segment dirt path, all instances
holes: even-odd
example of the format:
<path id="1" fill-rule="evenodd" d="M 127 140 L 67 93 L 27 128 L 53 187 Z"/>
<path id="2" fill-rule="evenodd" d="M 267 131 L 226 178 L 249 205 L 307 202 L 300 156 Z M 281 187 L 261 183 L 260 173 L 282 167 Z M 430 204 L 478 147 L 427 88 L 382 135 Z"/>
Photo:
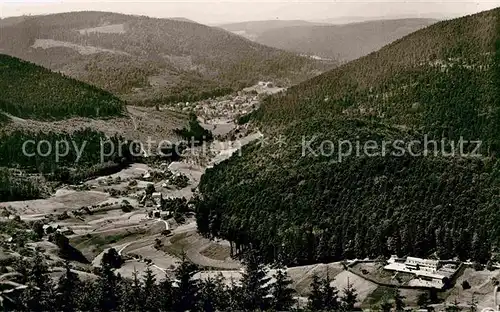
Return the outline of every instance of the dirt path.
<path id="1" fill-rule="evenodd" d="M 163 222 L 165 224 L 165 228 L 167 231 L 170 230 L 170 226 L 168 222 L 166 220 L 160 219 L 156 219 L 159 221 Z"/>

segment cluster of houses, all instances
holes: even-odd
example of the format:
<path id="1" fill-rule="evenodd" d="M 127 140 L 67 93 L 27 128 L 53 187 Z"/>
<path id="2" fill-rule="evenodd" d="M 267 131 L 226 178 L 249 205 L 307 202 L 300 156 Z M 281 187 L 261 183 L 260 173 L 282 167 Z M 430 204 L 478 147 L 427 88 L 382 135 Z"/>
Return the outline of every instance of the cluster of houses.
<path id="1" fill-rule="evenodd" d="M 258 95 L 252 94 L 241 93 L 238 95 L 233 95 L 215 99 L 209 99 L 198 102 L 193 105 L 193 109 L 196 114 L 203 117 L 205 119 L 217 119 L 215 118 L 233 119 L 239 116 L 244 115 L 252 111 L 258 107 L 259 103 Z"/>
<path id="2" fill-rule="evenodd" d="M 266 81 L 260 81 L 255 85 L 244 89 L 238 93 L 222 96 L 217 98 L 202 100 L 194 103 L 186 102 L 181 102 L 174 105 L 174 109 L 186 112 L 187 111 L 193 112 L 207 120 L 221 118 L 228 119 L 233 119 L 239 116 L 247 114 L 257 108 L 260 102 L 259 98 L 259 94 L 273 94 L 285 90 L 284 88 L 278 87 L 272 82 Z"/>
<path id="3" fill-rule="evenodd" d="M 142 207 L 154 207 L 159 209 L 163 206 L 164 202 L 163 194 L 160 192 L 155 192 L 150 195 L 150 196 L 146 194 L 142 195 L 142 196 L 139 201 L 139 205 Z"/>

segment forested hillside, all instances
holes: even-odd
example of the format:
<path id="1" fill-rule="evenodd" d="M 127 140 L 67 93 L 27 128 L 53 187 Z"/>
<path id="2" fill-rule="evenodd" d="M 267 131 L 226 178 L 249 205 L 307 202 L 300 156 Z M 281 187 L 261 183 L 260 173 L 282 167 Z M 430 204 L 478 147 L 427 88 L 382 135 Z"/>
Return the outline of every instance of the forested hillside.
<path id="1" fill-rule="evenodd" d="M 406 35 L 435 23 L 438 20 L 430 19 L 409 18 L 394 20 L 380 20 L 342 25 L 311 23 L 300 21 L 267 21 L 232 24 L 220 26 L 225 29 L 241 35 L 262 44 L 281 49 L 298 53 L 312 55 L 344 62 L 353 60 L 368 54 Z"/>
<path id="2" fill-rule="evenodd" d="M 185 21 L 134 16 L 102 12 L 75 12 L 31 17 L 14 24 L 0 27 L 0 47 L 4 52 L 36 63 L 107 90 L 133 101 L 168 101 L 191 100 L 221 94 L 253 84 L 260 80 L 272 79 L 282 83 L 298 82 L 314 76 L 327 67 L 310 59 L 255 43 L 223 30 Z"/>
<path id="3" fill-rule="evenodd" d="M 59 119 L 67 119 L 75 116 L 101 118 L 121 115 L 124 110 L 124 103 L 116 97 L 107 92 L 97 89 L 97 88 L 50 71 L 44 68 L 10 56 L 0 54 L 0 91 L 2 95 L 0 99 L 0 125 L 5 119 L 3 112 L 22 118 L 54 120 Z"/>
<path id="4" fill-rule="evenodd" d="M 281 29 L 289 27 L 313 26 L 324 25 L 330 25 L 325 23 L 318 23 L 301 20 L 265 20 L 261 21 L 252 21 L 233 23 L 220 25 L 219 27 L 237 34 L 251 40 L 255 40 L 267 32 L 273 30 Z"/>
<path id="5" fill-rule="evenodd" d="M 500 218 L 498 214 L 500 187 L 500 164 L 497 157 L 500 148 L 500 8 L 471 16 L 438 23 L 399 40 L 376 52 L 292 88 L 286 94 L 269 98 L 251 118 L 269 140 L 243 148 L 242 157 L 235 157 L 208 170 L 201 183 L 202 196 L 197 204 L 198 228 L 207 236 L 224 238 L 233 242 L 237 249 L 255 249 L 270 261 L 284 258 L 286 263 L 299 264 L 396 254 L 427 257 L 434 253 L 441 258 L 457 258 L 485 262 L 498 255 L 500 244 Z M 389 144 L 385 153 L 380 150 L 384 142 L 419 142 L 403 152 L 396 146 Z M 379 146 L 378 154 L 357 151 L 357 145 L 364 146 L 373 139 Z M 350 156 L 345 155 L 347 145 L 337 146 L 338 141 L 352 143 Z M 334 150 L 323 144 L 323 140 L 334 141 Z M 481 146 L 471 141 L 482 141 Z M 470 142 L 461 144 L 461 139 Z"/>
<path id="6" fill-rule="evenodd" d="M 44 131 L 12 130 L 11 119 L 20 119 L 20 123 L 28 123 L 32 120 L 64 120 L 74 117 L 107 118 L 125 115 L 124 102 L 107 92 L 33 64 L 10 56 L 0 54 L 0 128 L 0 201 L 17 200 L 37 198 L 45 195 L 45 187 L 42 180 L 32 179 L 24 174 L 43 174 L 47 180 L 76 183 L 100 172 L 105 172 L 125 163 L 129 154 L 120 152 L 120 158 L 118 152 L 104 161 L 100 159 L 101 140 L 107 139 L 103 133 L 89 129 L 82 130 L 74 129 L 67 133 Z M 40 141 L 47 141 L 42 153 L 35 152 Z M 24 144 L 29 141 L 33 142 L 28 152 L 31 156 L 23 153 Z M 60 154 L 67 154 L 63 157 L 56 158 L 55 149 L 59 149 Z M 81 157 L 77 156 L 75 145 L 82 149 Z M 69 145 L 62 145 L 65 141 Z M 119 139 L 114 137 L 115 142 Z"/>
<path id="7" fill-rule="evenodd" d="M 10 131 L 0 130 L 0 202 L 18 200 L 36 199 L 45 196 L 46 181 L 74 184 L 102 174 L 109 174 L 119 170 L 127 165 L 133 158 L 128 144 L 119 145 L 119 142 L 125 142 L 125 139 L 117 136 L 109 138 L 102 133 L 89 128 L 68 133 L 64 132 L 50 132 Z M 113 149 L 109 156 L 103 157 L 104 153 L 108 154 L 109 148 L 101 152 L 102 144 L 108 140 L 115 146 L 121 146 L 117 150 Z M 35 182 L 31 177 L 39 179 Z M 132 152 L 137 150 L 133 146 Z M 105 143 L 108 147 L 111 143 Z"/>

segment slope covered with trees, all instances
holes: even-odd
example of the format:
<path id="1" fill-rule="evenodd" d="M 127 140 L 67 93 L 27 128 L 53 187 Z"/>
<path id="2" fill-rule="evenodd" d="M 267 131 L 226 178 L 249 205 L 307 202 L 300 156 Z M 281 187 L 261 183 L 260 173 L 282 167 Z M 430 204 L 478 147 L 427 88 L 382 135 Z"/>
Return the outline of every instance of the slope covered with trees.
<path id="1" fill-rule="evenodd" d="M 484 262 L 498 254 L 500 244 L 499 219 L 500 165 L 497 156 L 500 150 L 500 8 L 478 14 L 439 23 L 414 33 L 371 54 L 292 88 L 285 94 L 270 98 L 251 117 L 269 140 L 243 148 L 242 157 L 235 157 L 208 170 L 201 180 L 202 196 L 196 205 L 199 231 L 210 237 L 221 237 L 232 241 L 237 250 L 256 249 L 269 261 L 284 259 L 286 263 L 299 264 L 343 259 L 398 255 L 428 256 L 433 253 L 442 258 L 456 257 Z M 352 149 L 348 156 L 348 145 L 351 141 Z M 384 140 L 390 143 L 383 148 Z"/>
<path id="2" fill-rule="evenodd" d="M 107 137 L 103 133 L 88 129 L 71 131 L 71 133 L 60 133 L 44 131 L 12 130 L 10 123 L 12 118 L 18 118 L 38 120 L 61 120 L 73 117 L 107 118 L 124 115 L 124 102 L 107 92 L 92 86 L 50 71 L 44 68 L 7 55 L 0 55 L 0 130 L 0 201 L 6 201 L 38 198 L 46 195 L 44 181 L 25 174 L 43 174 L 46 179 L 62 182 L 77 182 L 93 176 L 97 173 L 111 171 L 126 163 L 130 155 L 125 151 L 118 151 L 106 160 L 100 160 L 101 141 L 106 141 Z M 44 142 L 43 149 L 37 152 L 40 142 Z M 111 138 L 117 146 L 117 141 L 122 138 Z M 75 144 L 82 151 L 79 157 Z M 29 120 L 16 121 L 29 124 Z M 64 156 L 56 158 L 56 153 Z"/>
<path id="3" fill-rule="evenodd" d="M 124 105 L 122 101 L 109 93 L 92 86 L 58 74 L 44 68 L 10 56 L 0 54 L 0 90 L 2 95 L 0 101 L 0 111 L 22 118 L 51 120 L 58 119 L 65 119 L 76 116 L 101 118 L 120 115 L 124 112 Z M 5 121 L 4 115 L 0 122 Z"/>
<path id="4" fill-rule="evenodd" d="M 17 131 L 0 132 L 0 202 L 6 201 L 34 199 L 44 197 L 46 186 L 44 182 L 49 181 L 74 184 L 99 175 L 111 174 L 125 167 L 133 158 L 131 151 L 138 155 L 138 147 L 117 136 L 109 138 L 103 133 L 89 129 L 77 130 L 72 133 Z M 111 150 L 111 145 L 121 148 Z"/>
<path id="5" fill-rule="evenodd" d="M 341 25 L 311 23 L 300 21 L 267 21 L 231 24 L 220 27 L 246 37 L 259 43 L 280 49 L 305 54 L 312 55 L 344 62 L 353 60 L 377 50 L 389 43 L 420 29 L 428 26 L 438 21 L 433 19 L 408 18 L 393 20 L 379 20 Z"/>
<path id="6" fill-rule="evenodd" d="M 198 98 L 242 88 L 263 79 L 271 79 L 286 83 L 300 81 L 318 74 L 318 70 L 324 69 L 324 65 L 289 52 L 282 51 L 252 42 L 223 30 L 195 23 L 170 19 L 161 19 L 102 12 L 76 12 L 30 17 L 13 25 L 0 27 L 0 46 L 6 53 L 26 59 L 54 70 L 61 71 L 72 77 L 92 84 L 131 100 L 167 101 L 179 99 L 172 96 L 181 96 L 181 100 L 193 100 Z"/>

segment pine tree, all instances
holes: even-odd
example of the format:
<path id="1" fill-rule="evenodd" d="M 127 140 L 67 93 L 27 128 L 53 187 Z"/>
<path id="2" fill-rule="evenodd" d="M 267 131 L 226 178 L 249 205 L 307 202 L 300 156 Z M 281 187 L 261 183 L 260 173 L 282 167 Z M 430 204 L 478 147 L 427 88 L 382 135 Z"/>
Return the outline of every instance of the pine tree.
<path id="1" fill-rule="evenodd" d="M 99 295 L 99 291 L 97 283 L 93 281 L 89 280 L 83 280 L 80 286 L 80 290 L 79 294 L 75 298 L 78 304 L 78 311 L 94 311 L 98 305 Z"/>
<path id="2" fill-rule="evenodd" d="M 268 296 L 270 292 L 270 287 L 268 284 L 270 280 L 267 276 L 267 271 L 265 267 L 261 262 L 258 256 L 253 251 L 246 256 L 244 261 L 245 267 L 245 271 L 242 276 L 242 304 L 244 309 L 252 311 L 255 310 L 266 310 L 269 306 L 269 300 Z"/>
<path id="3" fill-rule="evenodd" d="M 380 304 L 380 311 L 383 312 L 391 312 L 393 305 L 390 301 L 387 295 L 384 295 Z"/>
<path id="4" fill-rule="evenodd" d="M 224 284 L 222 275 L 217 276 L 219 277 L 213 278 L 210 277 L 202 283 L 200 299 L 200 309 L 205 312 L 216 311 L 221 311 L 226 309 L 229 307 L 230 301 L 229 295 L 227 291 L 227 288 Z"/>
<path id="5" fill-rule="evenodd" d="M 341 299 L 342 303 L 342 307 L 344 311 L 352 311 L 354 310 L 354 306 L 357 301 L 357 293 L 355 289 L 352 284 L 351 285 L 348 278 L 346 288 L 344 288 L 343 293 L 343 295 Z"/>
<path id="6" fill-rule="evenodd" d="M 405 297 L 401 295 L 399 289 L 395 289 L 394 293 L 394 297 L 395 311 L 398 312 L 403 312 L 405 307 L 405 304 L 403 300 L 405 299 Z"/>
<path id="7" fill-rule="evenodd" d="M 134 311 L 138 311 L 143 309 L 144 307 L 143 293 L 142 284 L 138 276 L 138 272 L 134 267 L 134 270 L 132 274 L 132 283 L 130 289 L 129 300 L 130 308 Z M 128 289 L 124 292 L 128 293 Z"/>
<path id="8" fill-rule="evenodd" d="M 50 278 L 48 268 L 45 261 L 40 253 L 37 252 L 31 263 L 31 267 L 28 274 L 28 287 L 22 296 L 22 302 L 24 307 L 31 311 L 35 310 L 50 311 L 55 310 L 55 297 L 53 291 L 54 287 L 51 279 Z"/>
<path id="9" fill-rule="evenodd" d="M 324 303 L 322 289 L 322 283 L 320 277 L 315 273 L 314 273 L 310 287 L 311 289 L 308 298 L 308 308 L 312 311 L 320 311 L 324 309 Z"/>
<path id="10" fill-rule="evenodd" d="M 156 278 L 149 263 L 146 269 L 145 274 L 143 281 L 144 286 L 143 299 L 143 304 L 144 304 L 142 309 L 145 311 L 157 311 L 159 308 L 158 302 L 159 290 L 158 286 L 156 282 Z"/>
<path id="11" fill-rule="evenodd" d="M 178 287 L 174 291 L 173 301 L 174 311 L 184 311 L 191 310 L 195 309 L 197 303 L 199 299 L 199 295 L 200 287 L 199 282 L 192 277 L 199 272 L 199 268 L 194 264 L 188 261 L 184 258 L 180 266 L 176 269 L 175 274 L 176 280 Z"/>
<path id="12" fill-rule="evenodd" d="M 296 291 L 291 288 L 292 282 L 289 277 L 286 270 L 280 266 L 274 275 L 275 282 L 271 286 L 272 301 L 271 306 L 275 311 L 289 311 L 295 303 L 295 299 L 293 297 Z"/>
<path id="13" fill-rule="evenodd" d="M 445 308 L 445 311 L 448 312 L 458 312 L 462 310 L 459 305 L 458 299 L 455 296 L 455 298 L 452 305 L 448 307 Z"/>
<path id="14" fill-rule="evenodd" d="M 322 291 L 324 299 L 323 300 L 325 309 L 328 310 L 338 310 L 339 308 L 338 291 L 335 286 L 331 285 L 333 281 L 330 277 L 329 271 L 327 267 L 327 273 L 325 279 L 323 279 L 322 284 Z"/>
<path id="15" fill-rule="evenodd" d="M 242 296 L 243 298 L 242 292 L 242 288 L 235 281 L 233 277 L 230 278 L 230 283 L 228 291 L 228 297 L 229 303 L 227 306 L 231 308 L 231 309 L 235 311 L 239 311 L 243 309 L 242 306 L 242 301 L 243 303 Z"/>
<path id="16" fill-rule="evenodd" d="M 136 294 L 134 294 L 134 280 L 132 279 L 123 279 L 120 284 L 119 294 L 120 298 L 120 312 L 137 311 L 137 302 Z"/>
<path id="17" fill-rule="evenodd" d="M 173 299 L 174 291 L 172 286 L 172 282 L 168 276 L 165 276 L 165 279 L 160 282 L 159 287 L 159 309 L 162 311 L 172 311 L 173 307 Z"/>
<path id="18" fill-rule="evenodd" d="M 120 284 L 120 277 L 116 276 L 113 271 L 113 262 L 106 261 L 106 260 L 103 256 L 103 260 L 101 262 L 101 273 L 97 281 L 97 306 L 100 311 L 116 311 L 120 304 L 119 298 L 120 290 L 119 291 Z"/>
<path id="19" fill-rule="evenodd" d="M 65 274 L 59 279 L 57 287 L 56 298 L 56 306 L 58 311 L 68 312 L 72 311 L 76 311 L 78 309 L 77 296 L 81 291 L 80 286 L 81 282 L 77 274 L 71 271 L 70 263 L 67 260 L 65 263 Z"/>
<path id="20" fill-rule="evenodd" d="M 309 302 L 308 307 L 312 310 L 316 310 L 320 311 L 324 310 L 329 311 L 338 311 L 340 307 L 338 295 L 338 291 L 335 286 L 331 285 L 333 281 L 330 277 L 329 271 L 327 268 L 326 277 L 322 279 L 315 274 L 313 276 L 313 280 L 311 284 L 311 291 L 309 297 L 308 296 Z"/>

